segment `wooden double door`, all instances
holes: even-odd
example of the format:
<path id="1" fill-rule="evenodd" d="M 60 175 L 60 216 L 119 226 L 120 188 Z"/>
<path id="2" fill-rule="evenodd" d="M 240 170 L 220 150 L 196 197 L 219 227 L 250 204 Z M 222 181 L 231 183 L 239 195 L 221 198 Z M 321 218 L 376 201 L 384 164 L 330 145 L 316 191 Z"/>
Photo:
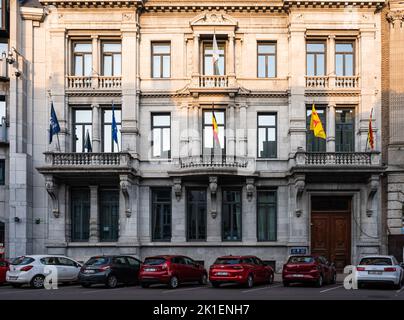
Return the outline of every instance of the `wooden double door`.
<path id="1" fill-rule="evenodd" d="M 330 261 L 335 263 L 335 265 L 338 271 L 343 271 L 344 267 L 350 264 L 351 260 L 351 216 L 350 211 L 312 211 L 311 218 L 311 253 L 324 256 Z"/>

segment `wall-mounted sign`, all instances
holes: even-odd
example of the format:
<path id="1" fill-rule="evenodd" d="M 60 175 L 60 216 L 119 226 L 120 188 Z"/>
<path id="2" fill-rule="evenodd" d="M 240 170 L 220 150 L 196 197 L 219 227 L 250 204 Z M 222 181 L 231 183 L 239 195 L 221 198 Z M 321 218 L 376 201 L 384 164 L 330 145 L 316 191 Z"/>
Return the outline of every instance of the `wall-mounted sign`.
<path id="1" fill-rule="evenodd" d="M 303 255 L 308 253 L 308 251 L 307 247 L 291 247 L 290 250 L 290 254 L 293 255 L 301 254 Z"/>

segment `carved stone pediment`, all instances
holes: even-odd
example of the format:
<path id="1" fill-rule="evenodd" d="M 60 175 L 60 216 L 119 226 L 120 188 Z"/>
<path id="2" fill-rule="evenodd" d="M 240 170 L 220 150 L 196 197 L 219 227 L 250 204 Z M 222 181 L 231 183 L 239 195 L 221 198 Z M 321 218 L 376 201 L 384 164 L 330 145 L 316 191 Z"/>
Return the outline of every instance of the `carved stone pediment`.
<path id="1" fill-rule="evenodd" d="M 226 14 L 218 12 L 204 12 L 196 17 L 192 20 L 190 22 L 191 27 L 200 26 L 232 26 L 236 27 L 238 23 L 230 16 Z"/>

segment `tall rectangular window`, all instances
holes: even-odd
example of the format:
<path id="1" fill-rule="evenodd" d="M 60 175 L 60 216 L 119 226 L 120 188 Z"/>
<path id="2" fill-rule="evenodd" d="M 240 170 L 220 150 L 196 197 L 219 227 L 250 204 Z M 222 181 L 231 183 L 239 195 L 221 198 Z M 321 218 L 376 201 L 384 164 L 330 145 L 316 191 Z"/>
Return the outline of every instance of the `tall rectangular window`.
<path id="1" fill-rule="evenodd" d="M 86 189 L 71 189 L 71 240 L 79 242 L 82 241 L 89 241 L 89 231 L 90 209 L 90 191 L 87 187 Z"/>
<path id="2" fill-rule="evenodd" d="M 92 44 L 83 42 L 74 42 L 73 45 L 73 75 L 78 76 L 84 76 L 88 77 L 92 75 Z"/>
<path id="3" fill-rule="evenodd" d="M 258 78 L 270 78 L 276 76 L 276 43 L 260 42 L 262 43 L 258 43 Z"/>
<path id="4" fill-rule="evenodd" d="M 170 43 L 159 43 L 155 42 L 157 43 L 152 43 L 152 78 L 170 78 L 171 69 L 171 47 Z"/>
<path id="5" fill-rule="evenodd" d="M 5 161 L 4 159 L 0 159 L 0 185 L 5 185 Z"/>
<path id="6" fill-rule="evenodd" d="M 100 227 L 99 231 L 100 235 L 100 241 L 104 241 L 113 242 L 118 240 L 119 220 L 119 190 L 113 189 L 104 189 L 99 191 L 99 209 Z"/>
<path id="7" fill-rule="evenodd" d="M 206 232 L 207 224 L 206 226 L 207 216 L 207 199 L 206 190 L 196 190 L 188 190 L 187 195 L 187 236 L 188 240 L 206 240 Z"/>
<path id="8" fill-rule="evenodd" d="M 218 63 L 217 68 L 214 68 L 213 59 L 213 42 L 204 42 L 203 45 L 203 74 L 206 75 L 225 75 L 225 43 L 223 42 L 217 42 L 218 46 L 219 59 Z"/>
<path id="9" fill-rule="evenodd" d="M 225 112 L 222 110 L 214 110 L 214 114 L 216 119 L 218 130 L 218 142 L 214 135 L 213 126 L 213 122 L 212 110 L 203 110 L 203 155 L 225 155 Z"/>
<path id="10" fill-rule="evenodd" d="M 92 110 L 88 109 L 73 109 L 73 125 L 74 139 L 73 144 L 75 152 L 85 152 L 89 150 L 86 147 L 86 132 L 88 131 L 91 143 L 92 139 Z"/>
<path id="11" fill-rule="evenodd" d="M 276 133 L 277 125 L 277 120 L 276 114 L 258 114 L 258 158 L 277 158 L 277 131 Z"/>
<path id="12" fill-rule="evenodd" d="M 306 105 L 306 150 L 309 152 L 326 152 L 326 140 L 318 137 L 314 137 L 314 132 L 310 129 L 310 125 L 312 110 L 312 105 Z M 319 105 L 315 105 L 316 111 L 319 116 L 325 132 L 326 132 L 326 125 L 327 127 L 326 118 L 326 107 Z"/>
<path id="13" fill-rule="evenodd" d="M 354 76 L 354 46 L 353 42 L 337 42 L 335 45 L 335 67 L 337 76 Z"/>
<path id="14" fill-rule="evenodd" d="M 337 152 L 354 152 L 355 148 L 354 143 L 354 126 L 355 128 L 354 121 L 355 121 L 354 110 L 353 108 L 337 108 L 336 113 L 335 136 L 336 134 L 335 141 L 335 147 Z"/>
<path id="15" fill-rule="evenodd" d="M 115 42 L 102 42 L 102 71 L 104 76 L 121 76 L 121 43 Z"/>
<path id="16" fill-rule="evenodd" d="M 257 192 L 257 235 L 258 241 L 276 241 L 277 237 L 277 208 L 276 191 L 266 191 L 262 190 Z"/>
<path id="17" fill-rule="evenodd" d="M 152 114 L 152 158 L 158 158 L 169 159 L 171 156 L 171 137 L 170 139 L 171 131 L 171 117 L 169 113 L 165 114 Z"/>
<path id="18" fill-rule="evenodd" d="M 306 72 L 307 76 L 324 76 L 326 72 L 326 64 L 325 59 L 326 49 L 325 42 L 310 42 L 312 41 L 306 43 Z"/>
<path id="19" fill-rule="evenodd" d="M 7 123 L 6 119 L 7 115 L 6 105 L 5 96 L 0 96 L 0 141 L 4 141 L 2 142 L 8 141 L 7 132 Z"/>
<path id="20" fill-rule="evenodd" d="M 112 109 L 103 109 L 103 130 L 102 134 L 103 142 L 103 152 L 117 152 L 121 150 L 121 110 L 115 108 L 115 119 L 117 126 L 118 146 L 114 140 L 113 142 L 112 133 Z"/>
<path id="21" fill-rule="evenodd" d="M 171 216 L 171 189 L 153 189 L 152 192 L 152 241 L 171 241 L 171 231 L 172 227 Z"/>
<path id="22" fill-rule="evenodd" d="M 241 194 L 241 190 L 223 190 L 222 209 L 222 237 L 223 241 L 241 241 L 242 237 L 242 217 Z"/>

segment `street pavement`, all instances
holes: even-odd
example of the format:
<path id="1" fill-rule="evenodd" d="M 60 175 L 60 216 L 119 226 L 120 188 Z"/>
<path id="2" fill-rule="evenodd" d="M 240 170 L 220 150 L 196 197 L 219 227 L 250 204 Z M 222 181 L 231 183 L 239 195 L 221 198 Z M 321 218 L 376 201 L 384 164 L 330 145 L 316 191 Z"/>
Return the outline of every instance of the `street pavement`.
<path id="1" fill-rule="evenodd" d="M 209 285 L 203 286 L 196 284 L 185 284 L 174 290 L 169 289 L 165 286 L 158 285 L 154 285 L 146 289 L 139 286 L 123 286 L 113 289 L 108 289 L 103 286 L 93 286 L 89 288 L 84 288 L 77 284 L 65 285 L 59 285 L 57 289 L 50 290 L 42 289 L 38 290 L 27 287 L 17 288 L 13 288 L 7 285 L 0 286 L 0 301 L 3 300 L 404 300 L 404 286 L 401 290 L 396 290 L 388 286 L 369 286 L 363 289 L 353 290 L 346 290 L 343 285 L 343 279 L 340 275 L 336 284 L 332 285 L 326 285 L 320 288 L 307 285 L 293 285 L 289 287 L 283 287 L 280 277 L 280 275 L 276 275 L 275 282 L 271 285 L 257 285 L 250 289 L 232 285 L 227 285 L 220 288 L 213 288 Z"/>

